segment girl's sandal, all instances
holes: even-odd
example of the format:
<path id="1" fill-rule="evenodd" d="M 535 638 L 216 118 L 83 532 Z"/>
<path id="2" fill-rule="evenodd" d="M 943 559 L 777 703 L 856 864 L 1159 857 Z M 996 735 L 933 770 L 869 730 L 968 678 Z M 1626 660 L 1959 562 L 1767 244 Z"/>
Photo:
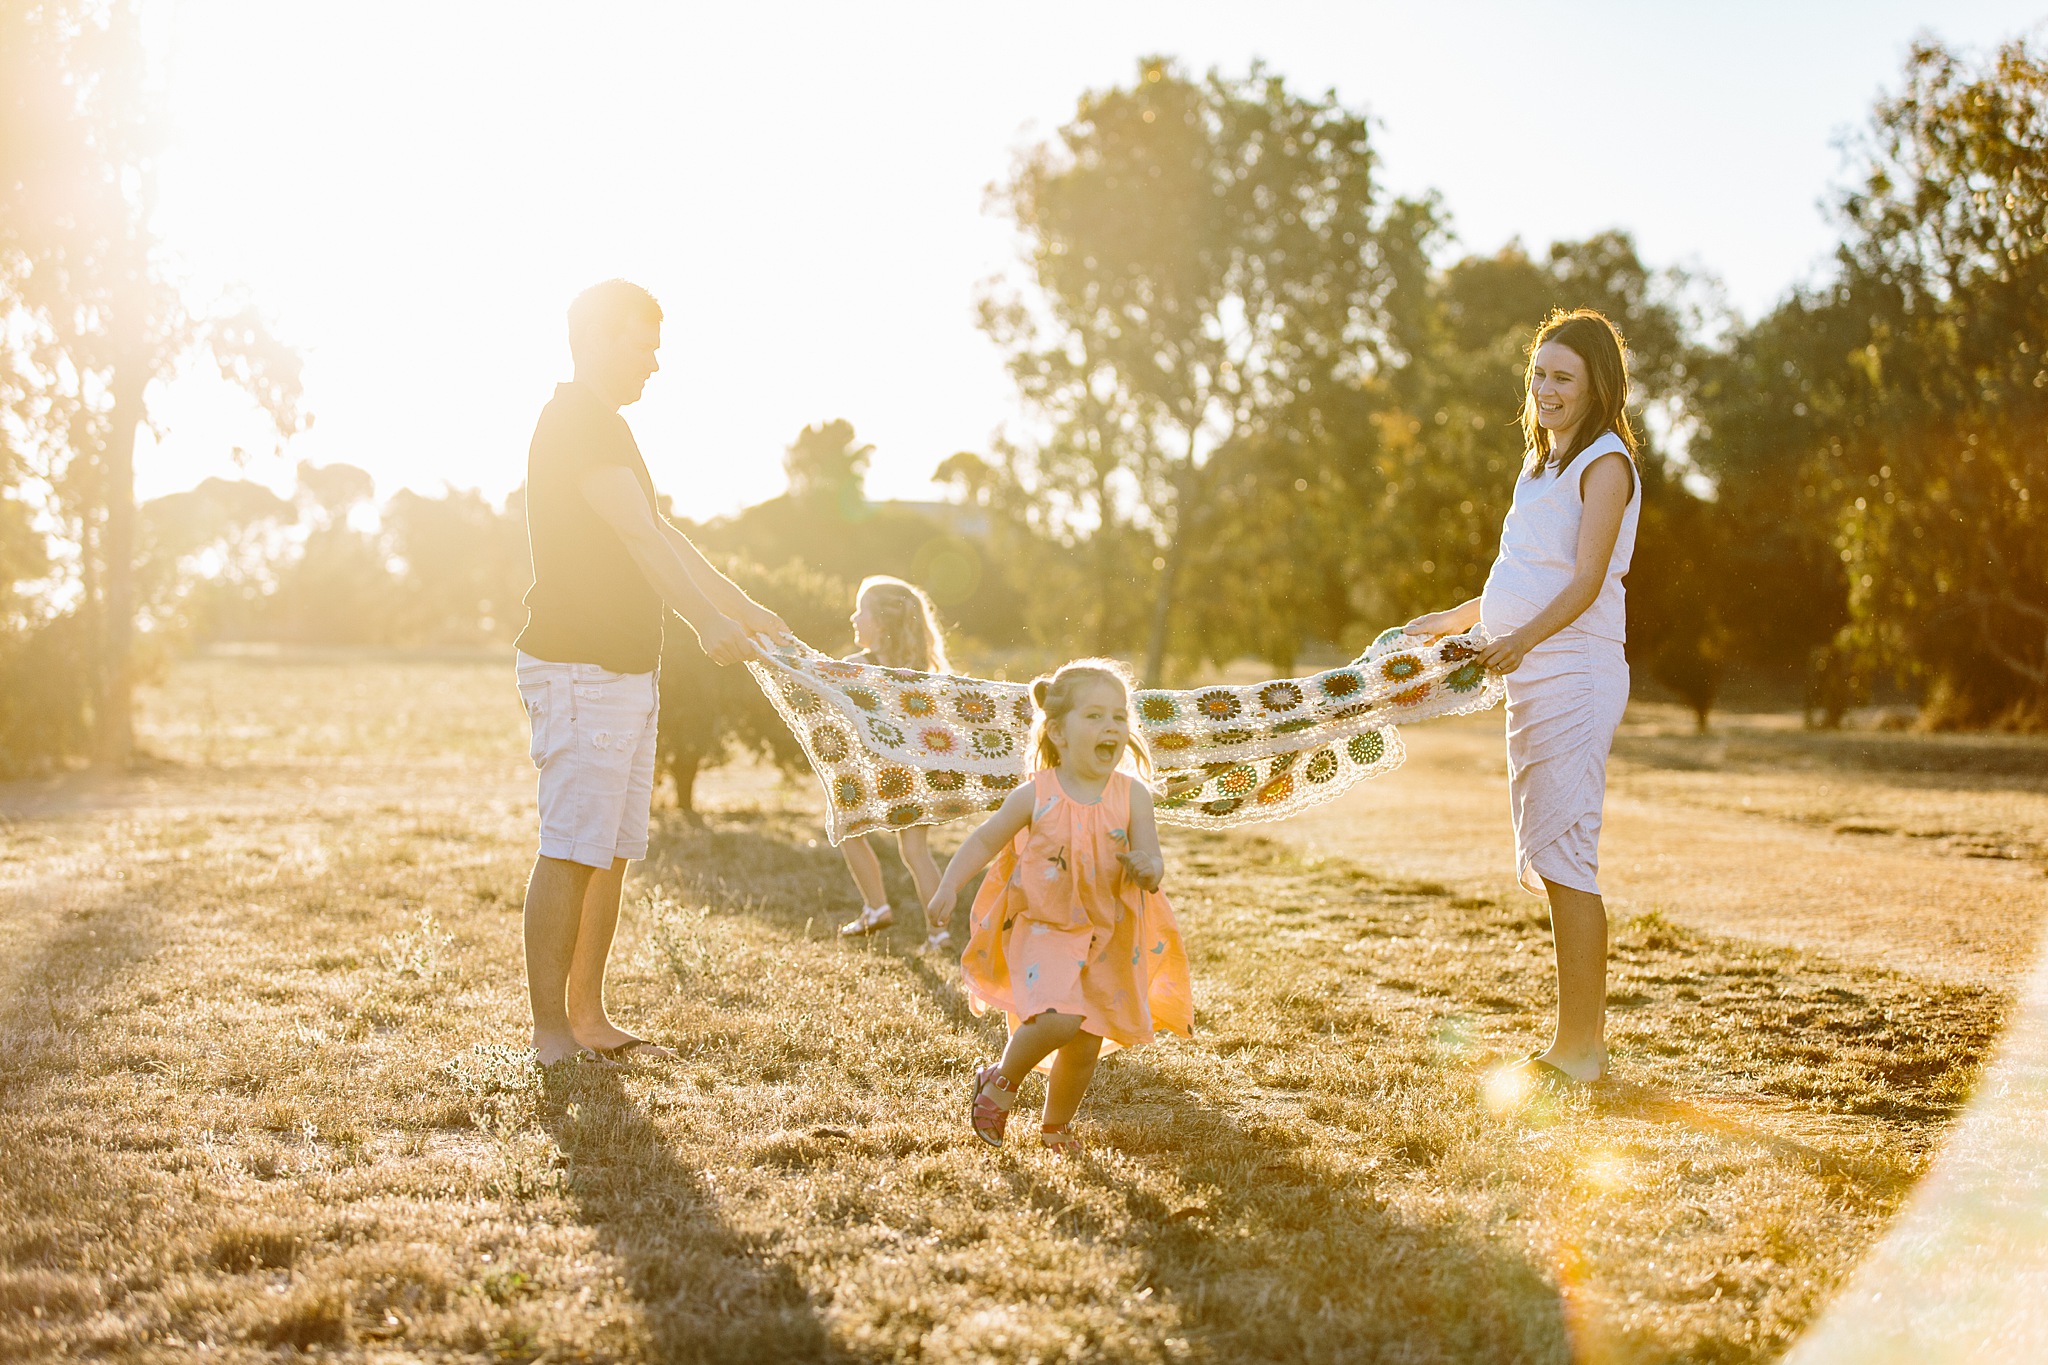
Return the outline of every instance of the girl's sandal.
<path id="1" fill-rule="evenodd" d="M 894 925 L 893 909 L 886 903 L 878 907 L 866 907 L 852 920 L 841 926 L 838 932 L 841 938 L 855 938 L 867 936 Z"/>
<path id="2" fill-rule="evenodd" d="M 970 1113 L 970 1126 L 977 1137 L 990 1146 L 1002 1146 L 1008 1118 L 1018 1101 L 1017 1086 L 1002 1075 L 999 1065 L 992 1065 L 976 1072 L 974 1093 Z"/>
<path id="3" fill-rule="evenodd" d="M 1042 1142 L 1045 1148 L 1058 1156 L 1081 1156 L 1084 1152 L 1084 1144 L 1077 1134 L 1072 1132 L 1070 1124 L 1042 1126 L 1040 1132 Z"/>

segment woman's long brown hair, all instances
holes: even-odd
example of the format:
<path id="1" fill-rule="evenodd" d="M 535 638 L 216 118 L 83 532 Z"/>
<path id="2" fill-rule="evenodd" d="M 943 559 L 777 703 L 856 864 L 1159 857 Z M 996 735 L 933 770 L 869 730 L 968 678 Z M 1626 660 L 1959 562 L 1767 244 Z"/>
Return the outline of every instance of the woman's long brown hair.
<path id="1" fill-rule="evenodd" d="M 1584 308 L 1572 310 L 1555 309 L 1543 322 L 1528 348 L 1521 422 L 1530 453 L 1526 473 L 1532 475 L 1547 466 L 1560 472 L 1602 435 L 1613 431 L 1633 457 L 1637 450 L 1637 440 L 1627 416 L 1628 379 L 1625 342 L 1619 330 L 1604 314 Z M 1541 346 L 1553 341 L 1576 353 L 1585 364 L 1591 399 L 1586 415 L 1575 429 L 1569 449 L 1559 453 L 1553 447 L 1552 434 L 1541 426 L 1532 387 L 1534 356 Z"/>

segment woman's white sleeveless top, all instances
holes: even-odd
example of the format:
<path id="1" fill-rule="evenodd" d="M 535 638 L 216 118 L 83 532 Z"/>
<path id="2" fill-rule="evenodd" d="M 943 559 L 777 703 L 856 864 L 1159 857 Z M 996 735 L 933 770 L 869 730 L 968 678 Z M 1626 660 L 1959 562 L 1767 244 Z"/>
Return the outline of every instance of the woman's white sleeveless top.
<path id="1" fill-rule="evenodd" d="M 1618 642 L 1625 641 L 1624 577 L 1630 565 L 1642 497 L 1640 476 L 1620 439 L 1610 431 L 1593 442 L 1561 472 L 1545 468 L 1518 478 L 1510 509 L 1503 523 L 1499 551 L 1481 595 L 1481 622 L 1494 637 L 1524 625 L 1568 586 L 1575 572 L 1578 540 L 1584 510 L 1582 478 L 1595 459 L 1614 451 L 1630 459 L 1633 486 L 1597 599 L 1564 629 Z"/>

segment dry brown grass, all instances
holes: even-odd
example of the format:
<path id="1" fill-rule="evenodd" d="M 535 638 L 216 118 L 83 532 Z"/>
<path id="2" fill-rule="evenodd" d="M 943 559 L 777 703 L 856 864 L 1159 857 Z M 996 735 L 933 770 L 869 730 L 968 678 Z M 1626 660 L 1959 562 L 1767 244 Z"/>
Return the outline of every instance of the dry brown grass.
<path id="1" fill-rule="evenodd" d="M 1251 837 L 1171 837 L 1172 884 L 1197 973 L 1198 1039 L 1110 1059 L 1082 1114 L 1091 1154 L 1065 1164 L 1026 1144 L 991 1154 L 964 1130 L 965 1077 L 999 1032 L 967 1015 L 952 974 L 893 939 L 846 946 L 828 932 L 855 899 L 835 853 L 817 840 L 810 793 L 742 772 L 706 794 L 722 808 L 702 830 L 662 815 L 620 954 L 616 1012 L 680 1047 L 680 1064 L 538 1075 L 523 1066 L 516 905 L 530 850 L 530 791 L 506 667 L 237 661 L 188 666 L 149 711 L 153 744 L 178 762 L 117 789 L 67 783 L 9 792 L 1 854 L 0 1357 L 269 1359 L 298 1352 L 510 1360 L 1755 1360 L 1779 1352 L 1872 1242 L 1930 1156 L 2000 1022 L 1999 994 L 1639 918 L 1617 926 L 1614 1001 L 1619 1086 L 1596 1096 L 1489 1097 L 1488 1064 L 1539 1043 L 1550 997 L 1546 930 L 1531 901 Z"/>
<path id="2" fill-rule="evenodd" d="M 2048 738 L 1802 731 L 1795 716 L 1737 715 L 1717 719 L 1715 732 L 1701 737 L 1679 708 L 1632 704 L 1610 764 L 1600 877 L 1612 912 L 1622 918 L 1653 912 L 1693 929 L 1823 952 L 1841 960 L 2009 990 L 2032 964 L 2048 898 Z M 1494 714 L 1410 728 L 1407 767 L 1330 805 L 1274 828 L 1275 838 L 1401 875 L 1436 879 L 1469 893 L 1514 897 L 1501 720 Z"/>

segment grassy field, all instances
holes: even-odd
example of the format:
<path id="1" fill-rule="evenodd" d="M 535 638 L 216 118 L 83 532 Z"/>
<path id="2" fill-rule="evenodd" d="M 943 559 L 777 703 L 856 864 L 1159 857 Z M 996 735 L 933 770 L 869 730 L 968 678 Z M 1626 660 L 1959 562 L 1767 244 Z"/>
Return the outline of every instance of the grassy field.
<path id="1" fill-rule="evenodd" d="M 1609 768 L 1600 878 L 1612 912 L 1624 917 L 1653 912 L 1695 929 L 1827 954 L 1839 960 L 2009 990 L 2032 964 L 2040 924 L 2048 910 L 2048 741 L 2040 737 L 1801 731 L 1796 716 L 1738 713 L 1717 717 L 1714 733 L 1701 737 L 1679 708 L 1635 704 L 1624 723 Z M 1514 897 L 1501 722 L 1497 713 L 1410 728 L 1408 765 L 1340 801 L 1273 828 L 1274 836 L 1308 852 L 1345 857 L 1385 873 L 1442 881 L 1466 893 Z"/>
<path id="2" fill-rule="evenodd" d="M 1778 1355 L 1871 1246 L 1933 1155 L 1999 1028 L 2010 985 L 1993 970 L 1898 971 L 1885 956 L 1704 929 L 1687 898 L 1617 916 L 1612 994 L 1618 1085 L 1563 1099 L 1500 1092 L 1488 1066 L 1540 1044 L 1550 1000 L 1546 921 L 1446 825 L 1485 785 L 1462 769 L 1460 729 L 1359 801 L 1400 801 L 1415 829 L 1360 817 L 1230 838 L 1168 832 L 1169 881 L 1197 974 L 1198 1037 L 1109 1059 L 1082 1114 L 1086 1158 L 980 1147 L 963 1125 L 970 1067 L 999 1047 L 1000 1027 L 969 1017 L 951 969 L 911 952 L 915 931 L 849 946 L 830 933 L 856 902 L 836 853 L 818 838 L 814 791 L 751 769 L 707 777 L 702 828 L 660 811 L 617 958 L 615 1015 L 679 1047 L 681 1063 L 539 1076 L 525 1065 L 517 906 L 532 847 L 531 777 L 508 665 L 212 659 L 182 667 L 144 709 L 153 770 L 115 785 L 76 779 L 6 789 L 0 831 L 0 1358 L 269 1360 L 304 1350 L 366 1359 L 1114 1361 L 1749 1361 Z M 1688 829 L 1690 803 L 1724 801 L 1759 834 L 1811 826 L 1799 810 L 1738 814 L 1783 765 L 1827 761 L 1828 782 L 1891 813 L 1846 840 L 2005 840 L 1999 875 L 2040 877 L 2026 785 L 1975 741 L 1936 742 L 1944 778 L 1919 785 L 1811 753 L 1812 737 L 1759 722 L 1715 752 L 1644 725 L 1621 749 L 1618 796 Z M 1777 871 L 1753 862 L 1725 875 L 1770 883 Z"/>

